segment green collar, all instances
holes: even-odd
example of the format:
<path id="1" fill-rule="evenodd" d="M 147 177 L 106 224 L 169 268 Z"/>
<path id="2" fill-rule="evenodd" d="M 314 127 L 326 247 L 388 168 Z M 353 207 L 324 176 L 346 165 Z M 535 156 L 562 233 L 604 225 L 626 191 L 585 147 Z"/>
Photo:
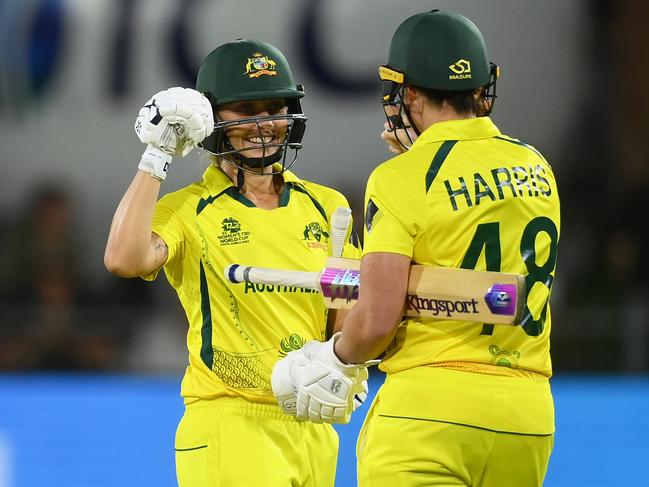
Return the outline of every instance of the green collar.
<path id="1" fill-rule="evenodd" d="M 205 171 L 203 175 L 204 182 L 212 195 L 217 195 L 223 192 L 230 187 L 234 187 L 235 186 L 231 179 L 218 167 L 212 163 Z M 285 185 L 291 183 L 303 185 L 302 181 L 295 174 L 288 170 L 282 173 Z M 275 165 L 279 168 L 279 165 Z"/>
<path id="2" fill-rule="evenodd" d="M 477 118 L 454 120 L 434 123 L 423 132 L 414 143 L 412 149 L 428 143 L 452 140 L 467 140 L 491 138 L 502 134 L 489 117 L 479 117 Z"/>
<path id="3" fill-rule="evenodd" d="M 232 181 L 218 166 L 211 164 L 205 171 L 203 175 L 203 179 L 212 197 L 205 201 L 210 203 L 219 195 L 224 193 L 237 200 L 246 206 L 252 207 L 256 206 L 237 191 L 235 186 Z M 287 206 L 290 198 L 290 188 L 296 186 L 302 189 L 303 183 L 295 174 L 287 170 L 282 173 L 284 184 L 284 188 L 280 198 L 279 207 Z M 205 205 L 201 205 L 200 212 Z M 281 167 L 276 165 L 278 169 Z"/>

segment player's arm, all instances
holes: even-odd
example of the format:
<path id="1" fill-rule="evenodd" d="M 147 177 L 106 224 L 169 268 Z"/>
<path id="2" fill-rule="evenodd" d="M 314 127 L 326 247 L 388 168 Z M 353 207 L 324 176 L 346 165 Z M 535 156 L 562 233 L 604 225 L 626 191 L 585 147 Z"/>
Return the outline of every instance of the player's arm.
<path id="1" fill-rule="evenodd" d="M 104 260 L 105 266 L 111 273 L 124 277 L 132 277 L 149 275 L 156 271 L 166 262 L 168 251 L 166 244 L 158 235 L 152 232 L 151 228 L 154 210 L 160 188 L 160 181 L 143 171 L 138 171 L 116 210 L 111 226 L 105 251 Z"/>
<path id="2" fill-rule="evenodd" d="M 195 90 L 175 87 L 159 92 L 147 101 L 138 114 L 135 124 L 135 132 L 142 143 L 147 144 L 138 166 L 138 171 L 116 210 L 110 230 L 103 261 L 110 272 L 124 277 L 147 276 L 158 270 L 168 259 L 168 248 L 164 241 L 152 231 L 153 214 L 160 189 L 161 182 L 165 179 L 174 155 L 183 157 L 213 131 L 214 126 L 212 108 L 205 96 Z"/>
<path id="3" fill-rule="evenodd" d="M 349 310 L 341 309 L 330 309 L 328 312 L 327 322 L 327 326 L 326 339 L 330 338 L 336 333 L 342 330 L 343 323 L 349 313 Z"/>
<path id="4" fill-rule="evenodd" d="M 402 254 L 379 252 L 366 254 L 361 261 L 361 279 L 363 283 L 357 304 L 349 312 L 343 324 L 342 333 L 334 345 L 335 353 L 342 362 L 350 364 L 360 364 L 377 357 L 385 350 L 393 339 L 400 321 L 406 296 L 411 259 Z"/>

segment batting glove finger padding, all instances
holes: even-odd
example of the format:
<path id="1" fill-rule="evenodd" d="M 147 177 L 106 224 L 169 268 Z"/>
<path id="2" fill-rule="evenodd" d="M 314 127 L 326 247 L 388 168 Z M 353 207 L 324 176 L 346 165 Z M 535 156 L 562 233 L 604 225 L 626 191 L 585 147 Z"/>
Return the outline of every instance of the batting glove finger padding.
<path id="1" fill-rule="evenodd" d="M 214 126 L 212 107 L 206 97 L 196 90 L 186 88 L 174 87 L 159 93 L 153 97 L 156 101 L 161 116 L 166 119 L 169 123 L 182 125 L 188 138 L 195 144 L 202 142 L 204 138 L 212 133 Z"/>
<path id="2" fill-rule="evenodd" d="M 171 124 L 161 116 L 157 106 L 153 102 L 148 102 L 140 111 L 136 120 L 134 128 L 137 135 L 141 142 L 146 144 L 150 144 L 171 154 L 176 150 L 177 141 L 176 138 L 176 132 Z"/>
<path id="3" fill-rule="evenodd" d="M 160 92 L 153 96 L 140 111 L 135 123 L 135 131 L 140 141 L 148 145 L 145 153 L 147 162 L 141 165 L 140 169 L 150 172 L 154 177 L 163 180 L 171 162 L 171 158 L 165 158 L 155 152 L 151 153 L 151 146 L 171 156 L 176 155 L 183 157 L 189 153 L 213 131 L 214 125 L 212 108 L 206 97 L 196 90 L 178 87 L 174 87 Z M 162 161 L 159 167 L 153 163 L 158 159 Z"/>
<path id="4" fill-rule="evenodd" d="M 297 400 L 297 418 L 318 423 L 348 423 L 351 416 L 352 408 L 352 396 L 351 392 L 354 386 L 353 380 L 340 371 L 333 370 L 321 363 L 314 362 L 305 368 L 301 383 L 298 387 Z"/>
<path id="5" fill-rule="evenodd" d="M 309 359 L 302 353 L 302 349 L 288 353 L 286 357 L 278 361 L 275 365 L 272 371 L 271 380 L 272 390 L 281 409 L 287 414 L 294 416 L 297 414 L 297 385 L 300 381 L 304 367 L 309 364 Z"/>
<path id="6" fill-rule="evenodd" d="M 334 353 L 333 344 L 340 334 L 336 334 L 328 342 L 309 342 L 305 347 L 310 363 L 303 368 L 300 381 L 297 385 L 297 418 L 318 423 L 348 423 L 355 408 L 355 395 L 360 405 L 366 396 L 368 375 L 367 366 L 377 362 L 373 361 L 363 364 L 343 364 Z"/>

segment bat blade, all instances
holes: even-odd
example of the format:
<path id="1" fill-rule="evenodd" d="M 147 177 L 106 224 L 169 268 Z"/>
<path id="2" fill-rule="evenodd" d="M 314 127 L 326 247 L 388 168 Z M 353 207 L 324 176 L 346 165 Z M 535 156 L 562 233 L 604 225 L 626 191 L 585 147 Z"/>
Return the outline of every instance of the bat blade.
<path id="1" fill-rule="evenodd" d="M 525 281 L 523 276 L 514 274 L 453 268 L 411 265 L 406 303 L 405 314 L 412 317 L 422 316 L 430 318 L 467 321 L 508 325 L 517 325 L 521 323 L 524 309 L 525 289 Z"/>
<path id="2" fill-rule="evenodd" d="M 411 265 L 408 288 L 404 310 L 404 316 L 427 318 L 439 320 L 453 320 L 506 325 L 520 325 L 524 311 L 525 281 L 523 276 L 506 273 L 417 265 Z M 360 260 L 331 257 L 327 259 L 325 270 L 320 273 L 280 270 L 237 266 L 238 280 L 229 279 L 232 283 L 245 281 L 269 284 L 280 284 L 317 289 L 322 293 L 327 308 L 348 309 L 353 307 L 358 300 L 360 288 Z M 232 273 L 231 268 L 237 264 L 226 269 L 226 277 Z"/>

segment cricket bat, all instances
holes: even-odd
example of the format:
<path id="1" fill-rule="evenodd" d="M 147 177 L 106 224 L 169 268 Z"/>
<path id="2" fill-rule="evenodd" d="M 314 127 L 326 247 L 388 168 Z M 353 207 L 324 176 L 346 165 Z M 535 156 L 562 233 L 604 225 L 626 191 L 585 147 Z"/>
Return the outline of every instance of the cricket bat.
<path id="1" fill-rule="evenodd" d="M 344 243 L 345 245 L 347 231 L 351 222 L 351 218 L 352 214 L 351 209 L 344 207 L 337 207 L 331 217 L 330 228 L 330 236 L 332 244 L 332 257 L 341 257 L 344 249 Z"/>
<path id="2" fill-rule="evenodd" d="M 440 320 L 454 320 L 507 325 L 520 325 L 525 307 L 525 278 L 521 275 L 496 272 L 418 265 L 411 265 L 404 312 L 404 316 L 428 318 Z M 360 260 L 330 257 L 326 260 L 326 267 L 320 272 L 313 272 L 277 269 L 232 264 L 225 269 L 225 279 L 232 283 L 244 282 L 311 289 L 321 293 L 327 307 L 337 309 L 348 309 L 353 307 L 358 299 L 360 287 Z"/>

